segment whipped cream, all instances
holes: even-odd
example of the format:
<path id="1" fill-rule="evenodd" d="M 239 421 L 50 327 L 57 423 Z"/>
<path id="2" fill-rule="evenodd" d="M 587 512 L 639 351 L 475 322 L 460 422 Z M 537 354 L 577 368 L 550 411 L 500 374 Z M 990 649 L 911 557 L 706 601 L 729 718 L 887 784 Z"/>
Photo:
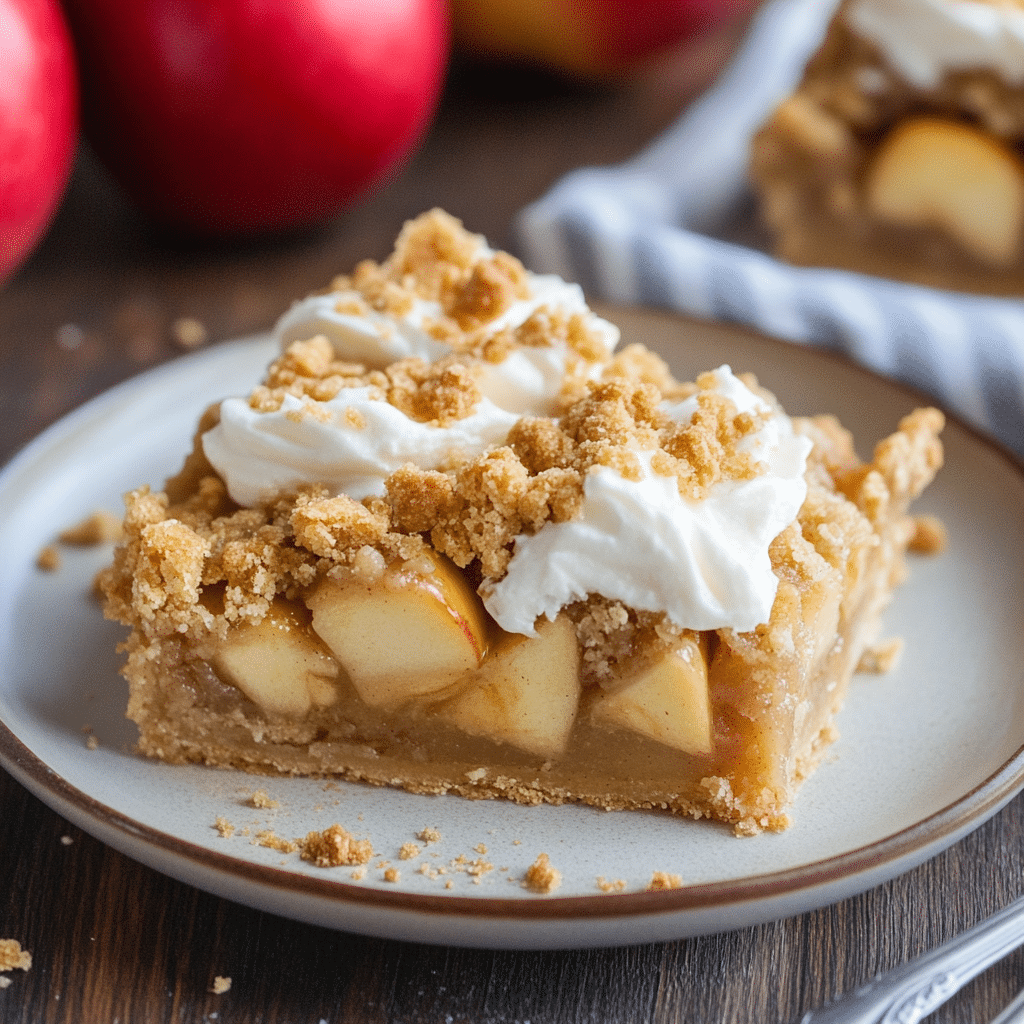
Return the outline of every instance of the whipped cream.
<path id="1" fill-rule="evenodd" d="M 244 506 L 254 506 L 285 489 L 318 482 L 357 499 L 383 494 L 385 477 L 409 461 L 424 469 L 439 469 L 455 456 L 470 456 L 502 443 L 520 415 L 551 415 L 568 374 L 596 380 L 620 338 L 617 328 L 588 309 L 581 288 L 556 276 L 528 274 L 529 296 L 516 302 L 480 329 L 482 338 L 519 326 L 541 308 L 568 316 L 580 313 L 603 347 L 605 357 L 590 363 L 564 342 L 513 348 L 501 363 L 465 358 L 473 368 L 482 397 L 469 417 L 439 425 L 416 421 L 398 410 L 371 388 L 346 388 L 330 401 L 316 403 L 316 415 L 307 414 L 305 403 L 288 395 L 277 411 L 256 411 L 242 398 L 225 399 L 220 408 L 220 423 L 202 437 L 203 452 L 223 479 L 233 500 Z M 283 351 L 290 343 L 323 334 L 331 343 L 338 358 L 377 370 L 403 358 L 419 357 L 430 363 L 453 353 L 453 348 L 428 333 L 429 324 L 443 316 L 439 303 L 415 298 L 405 314 L 381 313 L 369 307 L 355 291 L 338 291 L 298 301 L 279 321 L 274 330 Z M 492 256 L 494 251 L 480 243 L 476 259 Z M 347 311 L 362 306 L 358 314 Z"/>
<path id="2" fill-rule="evenodd" d="M 738 411 L 772 412 L 758 431 L 743 439 L 739 447 L 765 465 L 764 472 L 752 479 L 721 481 L 700 502 L 681 497 L 675 478 L 659 475 L 651 469 L 652 451 L 637 451 L 643 470 L 640 481 L 627 480 L 614 469 L 597 465 L 586 476 L 581 510 L 575 519 L 545 524 L 535 535 L 519 537 L 506 575 L 498 581 L 485 581 L 480 590 L 487 610 L 505 630 L 534 636 L 537 617 L 553 619 L 563 605 L 595 593 L 637 609 L 665 612 L 678 627 L 699 630 L 730 628 L 745 632 L 768 620 L 778 585 L 767 551 L 772 540 L 794 520 L 806 496 L 805 468 L 812 441 L 794 433 L 790 418 L 770 408 L 724 366 L 715 371 L 716 391 L 732 400 Z M 674 421 L 688 424 L 697 410 L 697 398 L 662 406 Z"/>
<path id="3" fill-rule="evenodd" d="M 889 64 L 911 84 L 923 89 L 936 87 L 947 72 L 979 69 L 991 70 L 1013 85 L 1024 82 L 1024 10 L 1007 4 L 978 2 L 974 0 L 853 0 L 845 10 L 846 21 L 854 32 L 880 49 Z"/>
<path id="4" fill-rule="evenodd" d="M 403 358 L 418 357 L 431 363 L 452 353 L 452 347 L 428 334 L 429 325 L 443 317 L 440 303 L 416 298 L 407 313 L 397 316 L 370 309 L 358 314 L 346 312 L 347 300 L 359 299 L 353 292 L 335 292 L 305 298 L 294 305 L 279 321 L 275 330 L 283 346 L 321 334 L 331 342 L 339 358 L 379 369 Z M 551 415 L 566 373 L 577 367 L 585 376 L 595 380 L 603 367 L 601 362 L 587 364 L 565 344 L 515 348 L 501 363 L 481 363 L 479 385 L 483 395 L 505 411 L 536 415 Z M 530 296 L 513 302 L 506 311 L 483 326 L 482 338 L 517 328 L 542 308 L 564 316 L 584 315 L 591 330 L 602 342 L 608 358 L 619 341 L 619 329 L 588 309 L 582 288 L 555 275 L 540 275 L 528 274 Z M 482 244 L 477 253 L 478 260 L 493 256 L 494 252 Z"/>
<path id="5" fill-rule="evenodd" d="M 475 454 L 502 443 L 518 417 L 484 398 L 469 417 L 439 427 L 411 419 L 398 409 L 374 395 L 374 388 L 345 388 L 335 399 L 317 404 L 319 416 L 309 416 L 302 401 L 287 394 L 279 411 L 256 412 L 245 399 L 229 399 L 221 403 L 221 423 L 203 436 L 203 449 L 208 459 L 225 480 L 232 499 L 244 506 L 254 506 L 278 493 L 305 484 L 324 484 L 336 494 L 346 494 L 357 500 L 373 495 L 383 495 L 385 477 L 410 462 L 424 468 L 438 468 L 460 454 Z"/>

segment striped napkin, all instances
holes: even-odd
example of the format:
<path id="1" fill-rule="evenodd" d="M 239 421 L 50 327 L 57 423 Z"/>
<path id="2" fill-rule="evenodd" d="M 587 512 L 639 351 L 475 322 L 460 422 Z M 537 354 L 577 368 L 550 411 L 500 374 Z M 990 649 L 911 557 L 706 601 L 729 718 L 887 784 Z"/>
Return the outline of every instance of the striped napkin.
<path id="1" fill-rule="evenodd" d="M 520 214 L 516 226 L 521 254 L 531 269 L 578 281 L 590 296 L 613 302 L 666 308 L 700 318 L 743 325 L 783 339 L 839 351 L 881 373 L 915 386 L 1024 457 L 1024 300 L 990 298 L 921 287 L 843 271 L 791 267 L 753 248 L 722 239 L 731 218 L 753 206 L 746 173 L 749 139 L 776 104 L 798 84 L 805 63 L 819 43 L 837 0 L 772 0 L 761 9 L 741 49 L 717 84 L 646 150 L 622 166 L 576 169 Z"/>

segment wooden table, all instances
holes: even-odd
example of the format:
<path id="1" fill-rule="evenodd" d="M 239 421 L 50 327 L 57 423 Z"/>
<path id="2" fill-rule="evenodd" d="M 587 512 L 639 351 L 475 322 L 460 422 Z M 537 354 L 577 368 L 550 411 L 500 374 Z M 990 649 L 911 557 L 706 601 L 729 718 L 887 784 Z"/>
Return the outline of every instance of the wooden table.
<path id="1" fill-rule="evenodd" d="M 1023 891 L 1024 803 L 1019 799 L 954 848 L 888 884 L 814 913 L 738 932 L 635 948 L 549 952 L 496 952 L 423 946 L 333 932 L 244 908 L 169 879 L 120 855 L 64 821 L 0 770 L 0 938 L 16 938 L 33 956 L 32 970 L 8 974 L 12 984 L 0 990 L 0 1019 L 6 1024 L 199 1024 L 308 1024 L 344 1022 L 630 1022 L 784 1022 L 955 934 L 1006 904 Z M 512 215 L 575 164 L 621 161 L 666 127 L 734 42 L 728 36 L 619 90 L 574 92 L 542 82 L 458 67 L 425 146 L 403 172 L 379 192 L 317 234 L 251 246 L 195 247 L 155 237 L 88 158 L 82 156 L 57 222 L 35 257 L 0 293 L 0 462 L 54 420 L 115 382 L 181 353 L 173 324 L 185 316 L 204 324 L 210 343 L 267 328 L 293 298 L 321 285 L 365 256 L 383 257 L 403 220 L 432 205 L 444 206 L 502 247 L 512 245 Z M 935 1021 L 987 1021 L 1024 981 L 1024 952 L 1006 958 L 934 1016 Z M 233 978 L 231 991 L 217 996 L 209 990 L 216 974 Z"/>

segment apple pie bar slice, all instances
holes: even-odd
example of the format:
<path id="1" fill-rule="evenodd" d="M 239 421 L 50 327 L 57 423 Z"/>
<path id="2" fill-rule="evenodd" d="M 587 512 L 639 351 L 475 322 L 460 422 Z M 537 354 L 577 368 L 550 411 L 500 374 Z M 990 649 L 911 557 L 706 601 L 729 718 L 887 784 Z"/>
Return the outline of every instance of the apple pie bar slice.
<path id="1" fill-rule="evenodd" d="M 577 287 L 532 274 L 437 210 L 408 224 L 387 261 L 368 264 L 287 312 L 278 326 L 282 351 L 254 391 L 207 410 L 181 472 L 158 494 L 144 487 L 126 496 L 125 536 L 102 580 L 108 615 L 128 625 L 126 674 L 141 753 L 173 762 L 199 762 L 257 772 L 332 775 L 419 792 L 505 798 L 525 803 L 578 801 L 611 809 L 655 808 L 728 822 L 741 834 L 785 828 L 796 789 L 828 747 L 850 677 L 877 638 L 880 613 L 900 579 L 914 526 L 907 508 L 942 463 L 940 412 L 914 411 L 864 464 L 834 418 L 791 419 L 753 378 L 720 366 L 692 383 L 676 382 L 658 356 L 632 345 L 615 354 L 617 331 L 587 308 Z"/>
<path id="2" fill-rule="evenodd" d="M 1019 295 L 1024 289 L 1024 4 L 1021 0 L 844 0 L 795 92 L 780 105 L 752 142 L 751 173 L 779 255 L 793 263 L 837 267 L 951 289 Z"/>

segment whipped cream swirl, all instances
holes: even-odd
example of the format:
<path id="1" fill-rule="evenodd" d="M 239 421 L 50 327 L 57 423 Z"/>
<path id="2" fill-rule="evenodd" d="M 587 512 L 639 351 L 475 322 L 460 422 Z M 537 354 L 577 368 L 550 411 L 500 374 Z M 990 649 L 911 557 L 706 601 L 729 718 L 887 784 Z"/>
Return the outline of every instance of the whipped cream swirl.
<path id="1" fill-rule="evenodd" d="M 552 414 L 567 374 L 596 380 L 619 339 L 618 329 L 588 309 L 581 288 L 553 275 L 528 275 L 529 297 L 517 300 L 482 328 L 482 337 L 517 328 L 542 308 L 567 317 L 580 314 L 604 351 L 604 357 L 590 363 L 564 342 L 514 347 L 500 363 L 469 359 L 483 397 L 468 417 L 441 425 L 416 421 L 388 403 L 371 387 L 345 388 L 329 401 L 316 403 L 316 415 L 309 415 L 305 402 L 288 395 L 276 411 L 257 411 L 243 398 L 226 399 L 220 406 L 220 423 L 202 437 L 204 453 L 225 481 L 233 501 L 251 507 L 285 489 L 318 482 L 356 499 L 383 494 L 385 477 L 409 462 L 426 469 L 441 468 L 454 457 L 474 455 L 502 442 L 519 416 Z M 293 341 L 325 335 L 339 358 L 377 370 L 403 358 L 418 357 L 430 363 L 453 353 L 453 347 L 430 335 L 428 326 L 443 316 L 439 302 L 416 298 L 404 314 L 381 313 L 365 304 L 356 292 L 335 292 L 302 299 L 282 317 L 274 329 L 283 350 Z M 481 244 L 477 259 L 494 254 Z"/>
<path id="2" fill-rule="evenodd" d="M 992 70 L 1010 84 L 1024 83 L 1024 10 L 1005 3 L 990 3 L 977 0 L 853 0 L 845 10 L 845 19 L 855 33 L 878 47 L 890 65 L 912 85 L 924 89 L 936 87 L 948 72 L 982 69 Z"/>
<path id="3" fill-rule="evenodd" d="M 699 630 L 730 628 L 745 632 L 768 620 L 778 584 L 767 553 L 770 543 L 796 516 L 806 496 L 805 468 L 812 441 L 794 433 L 790 418 L 770 408 L 724 366 L 715 371 L 716 391 L 732 400 L 738 412 L 771 412 L 761 427 L 738 446 L 764 465 L 763 472 L 752 478 L 716 483 L 702 501 L 691 501 L 681 496 L 675 478 L 659 475 L 651 469 L 652 451 L 637 451 L 644 472 L 640 481 L 627 480 L 613 468 L 596 465 L 585 478 L 582 509 L 572 521 L 545 524 L 535 535 L 519 537 L 506 575 L 498 581 L 485 581 L 480 591 L 488 611 L 505 630 L 534 636 L 537 617 L 554 618 L 562 606 L 595 593 L 638 610 L 664 611 L 678 627 Z M 662 406 L 674 421 L 688 424 L 697 410 L 697 398 Z"/>

